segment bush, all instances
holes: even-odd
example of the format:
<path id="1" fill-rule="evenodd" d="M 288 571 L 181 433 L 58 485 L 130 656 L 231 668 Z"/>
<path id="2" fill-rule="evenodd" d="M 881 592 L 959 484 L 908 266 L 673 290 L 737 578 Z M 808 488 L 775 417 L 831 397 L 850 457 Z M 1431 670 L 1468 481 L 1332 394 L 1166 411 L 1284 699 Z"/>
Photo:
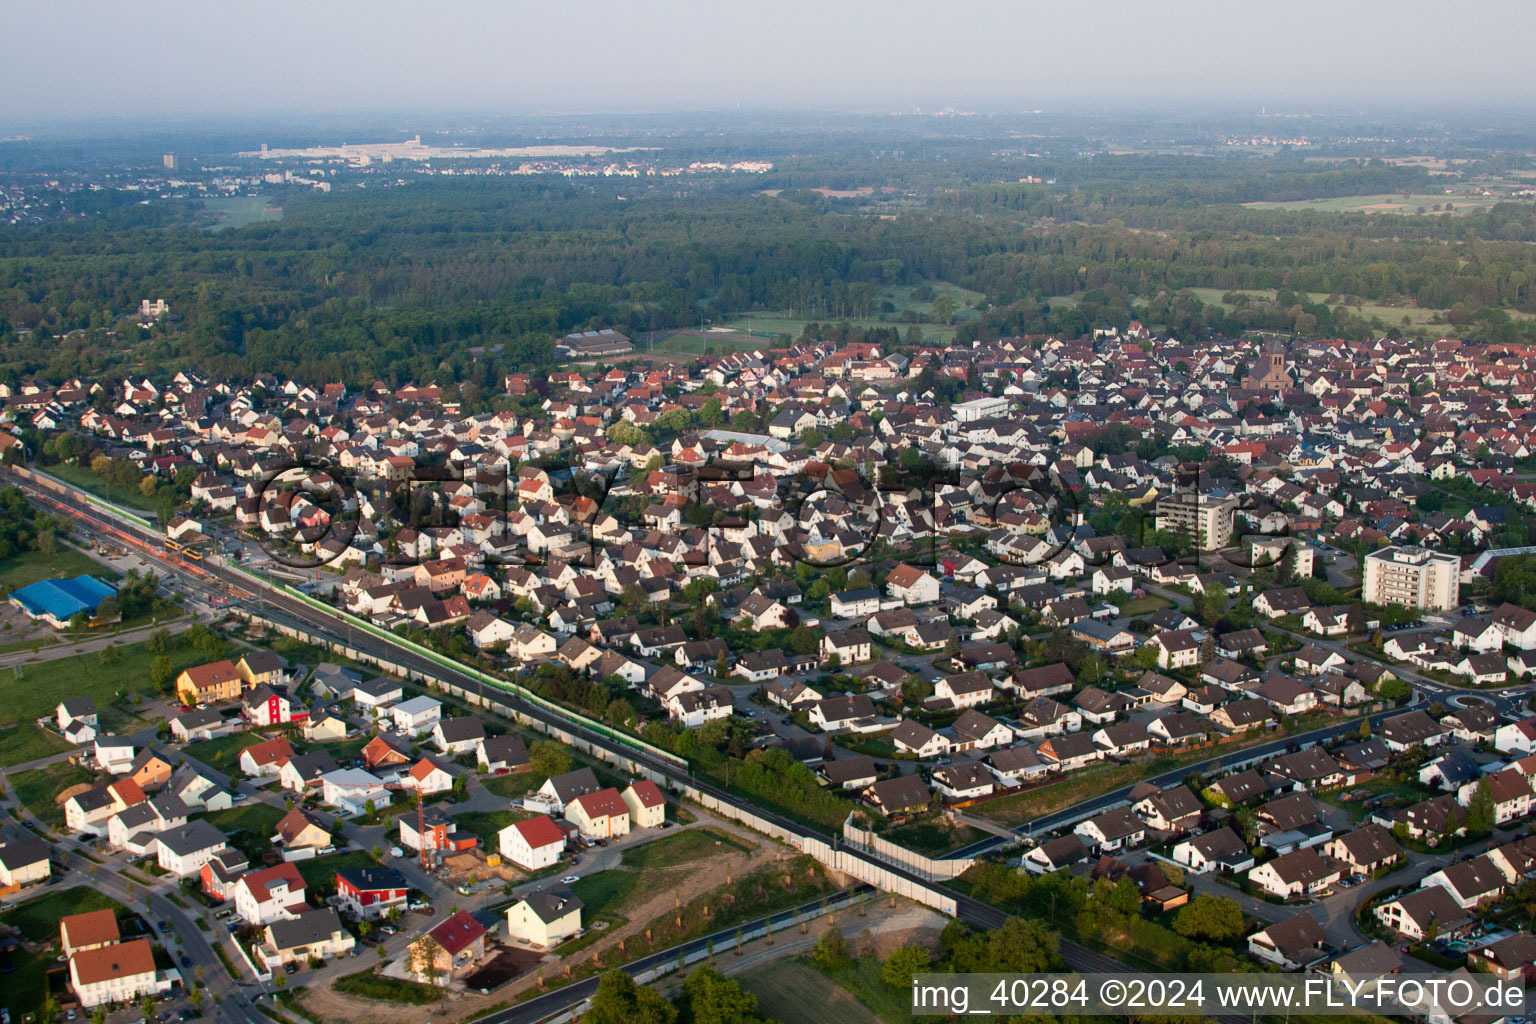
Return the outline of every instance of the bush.
<path id="1" fill-rule="evenodd" d="M 375 973 L 374 969 L 371 968 L 338 978 L 334 984 L 335 991 L 377 1001 L 408 1005 L 425 1005 L 441 1001 L 444 997 L 444 991 L 436 986 L 418 982 L 392 978 Z"/>

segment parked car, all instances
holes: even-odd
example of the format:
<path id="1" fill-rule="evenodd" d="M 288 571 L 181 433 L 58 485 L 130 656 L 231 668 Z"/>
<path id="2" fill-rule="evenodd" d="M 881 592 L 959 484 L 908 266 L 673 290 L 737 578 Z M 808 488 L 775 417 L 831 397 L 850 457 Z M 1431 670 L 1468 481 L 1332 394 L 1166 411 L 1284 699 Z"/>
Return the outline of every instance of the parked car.
<path id="1" fill-rule="evenodd" d="M 568 875 L 561 878 L 560 880 L 562 884 L 570 885 L 580 881 L 580 875 Z"/>

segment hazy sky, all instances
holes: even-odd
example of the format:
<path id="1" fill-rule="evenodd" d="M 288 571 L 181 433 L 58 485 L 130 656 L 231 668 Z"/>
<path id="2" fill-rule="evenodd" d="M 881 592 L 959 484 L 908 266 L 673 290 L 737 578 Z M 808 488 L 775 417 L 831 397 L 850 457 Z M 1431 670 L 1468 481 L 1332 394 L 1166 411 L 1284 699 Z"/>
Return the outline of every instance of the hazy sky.
<path id="1" fill-rule="evenodd" d="M 236 4 L 210 0 L 0 0 L 10 44 L 0 68 L 0 118 L 8 120 L 157 115 L 426 111 L 552 113 L 750 107 L 968 107 L 1017 111 L 1073 100 L 1196 101 L 1205 106 L 1318 103 L 1359 107 L 1475 103 L 1522 105 L 1536 93 L 1536 73 L 1528 52 L 1528 5 L 1520 0 L 1433 5 L 1422 0 L 1226 0 L 1051 0 L 907 2 L 903 0 L 782 0 L 776 3 L 686 0 L 553 0 L 289 0 Z"/>

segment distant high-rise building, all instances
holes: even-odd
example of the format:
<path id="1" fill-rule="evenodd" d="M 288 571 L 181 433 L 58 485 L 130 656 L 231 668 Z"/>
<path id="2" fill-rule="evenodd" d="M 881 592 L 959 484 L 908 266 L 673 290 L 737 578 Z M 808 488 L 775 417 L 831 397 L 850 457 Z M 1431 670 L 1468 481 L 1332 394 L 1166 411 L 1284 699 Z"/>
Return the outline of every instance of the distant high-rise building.
<path id="1" fill-rule="evenodd" d="M 169 170 L 176 171 L 180 169 L 180 160 L 178 155 L 174 153 L 166 153 L 162 158 L 164 167 Z"/>

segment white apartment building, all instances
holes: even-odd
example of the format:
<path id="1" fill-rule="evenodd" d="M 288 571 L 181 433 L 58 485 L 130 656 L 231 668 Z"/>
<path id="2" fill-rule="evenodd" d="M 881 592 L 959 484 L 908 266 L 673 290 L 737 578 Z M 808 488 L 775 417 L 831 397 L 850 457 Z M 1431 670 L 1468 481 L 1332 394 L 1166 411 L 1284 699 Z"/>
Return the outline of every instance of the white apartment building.
<path id="1" fill-rule="evenodd" d="M 1367 554 L 1364 561 L 1364 579 L 1362 597 L 1365 602 L 1384 605 L 1391 604 L 1427 610 L 1446 610 L 1458 605 L 1460 560 L 1457 556 L 1414 546 L 1392 546 Z"/>
<path id="2" fill-rule="evenodd" d="M 1210 551 L 1226 547 L 1231 541 L 1238 501 L 1234 495 L 1222 493 L 1203 493 L 1177 492 L 1158 499 L 1156 506 L 1156 529 L 1189 535 L 1199 550 Z"/>

